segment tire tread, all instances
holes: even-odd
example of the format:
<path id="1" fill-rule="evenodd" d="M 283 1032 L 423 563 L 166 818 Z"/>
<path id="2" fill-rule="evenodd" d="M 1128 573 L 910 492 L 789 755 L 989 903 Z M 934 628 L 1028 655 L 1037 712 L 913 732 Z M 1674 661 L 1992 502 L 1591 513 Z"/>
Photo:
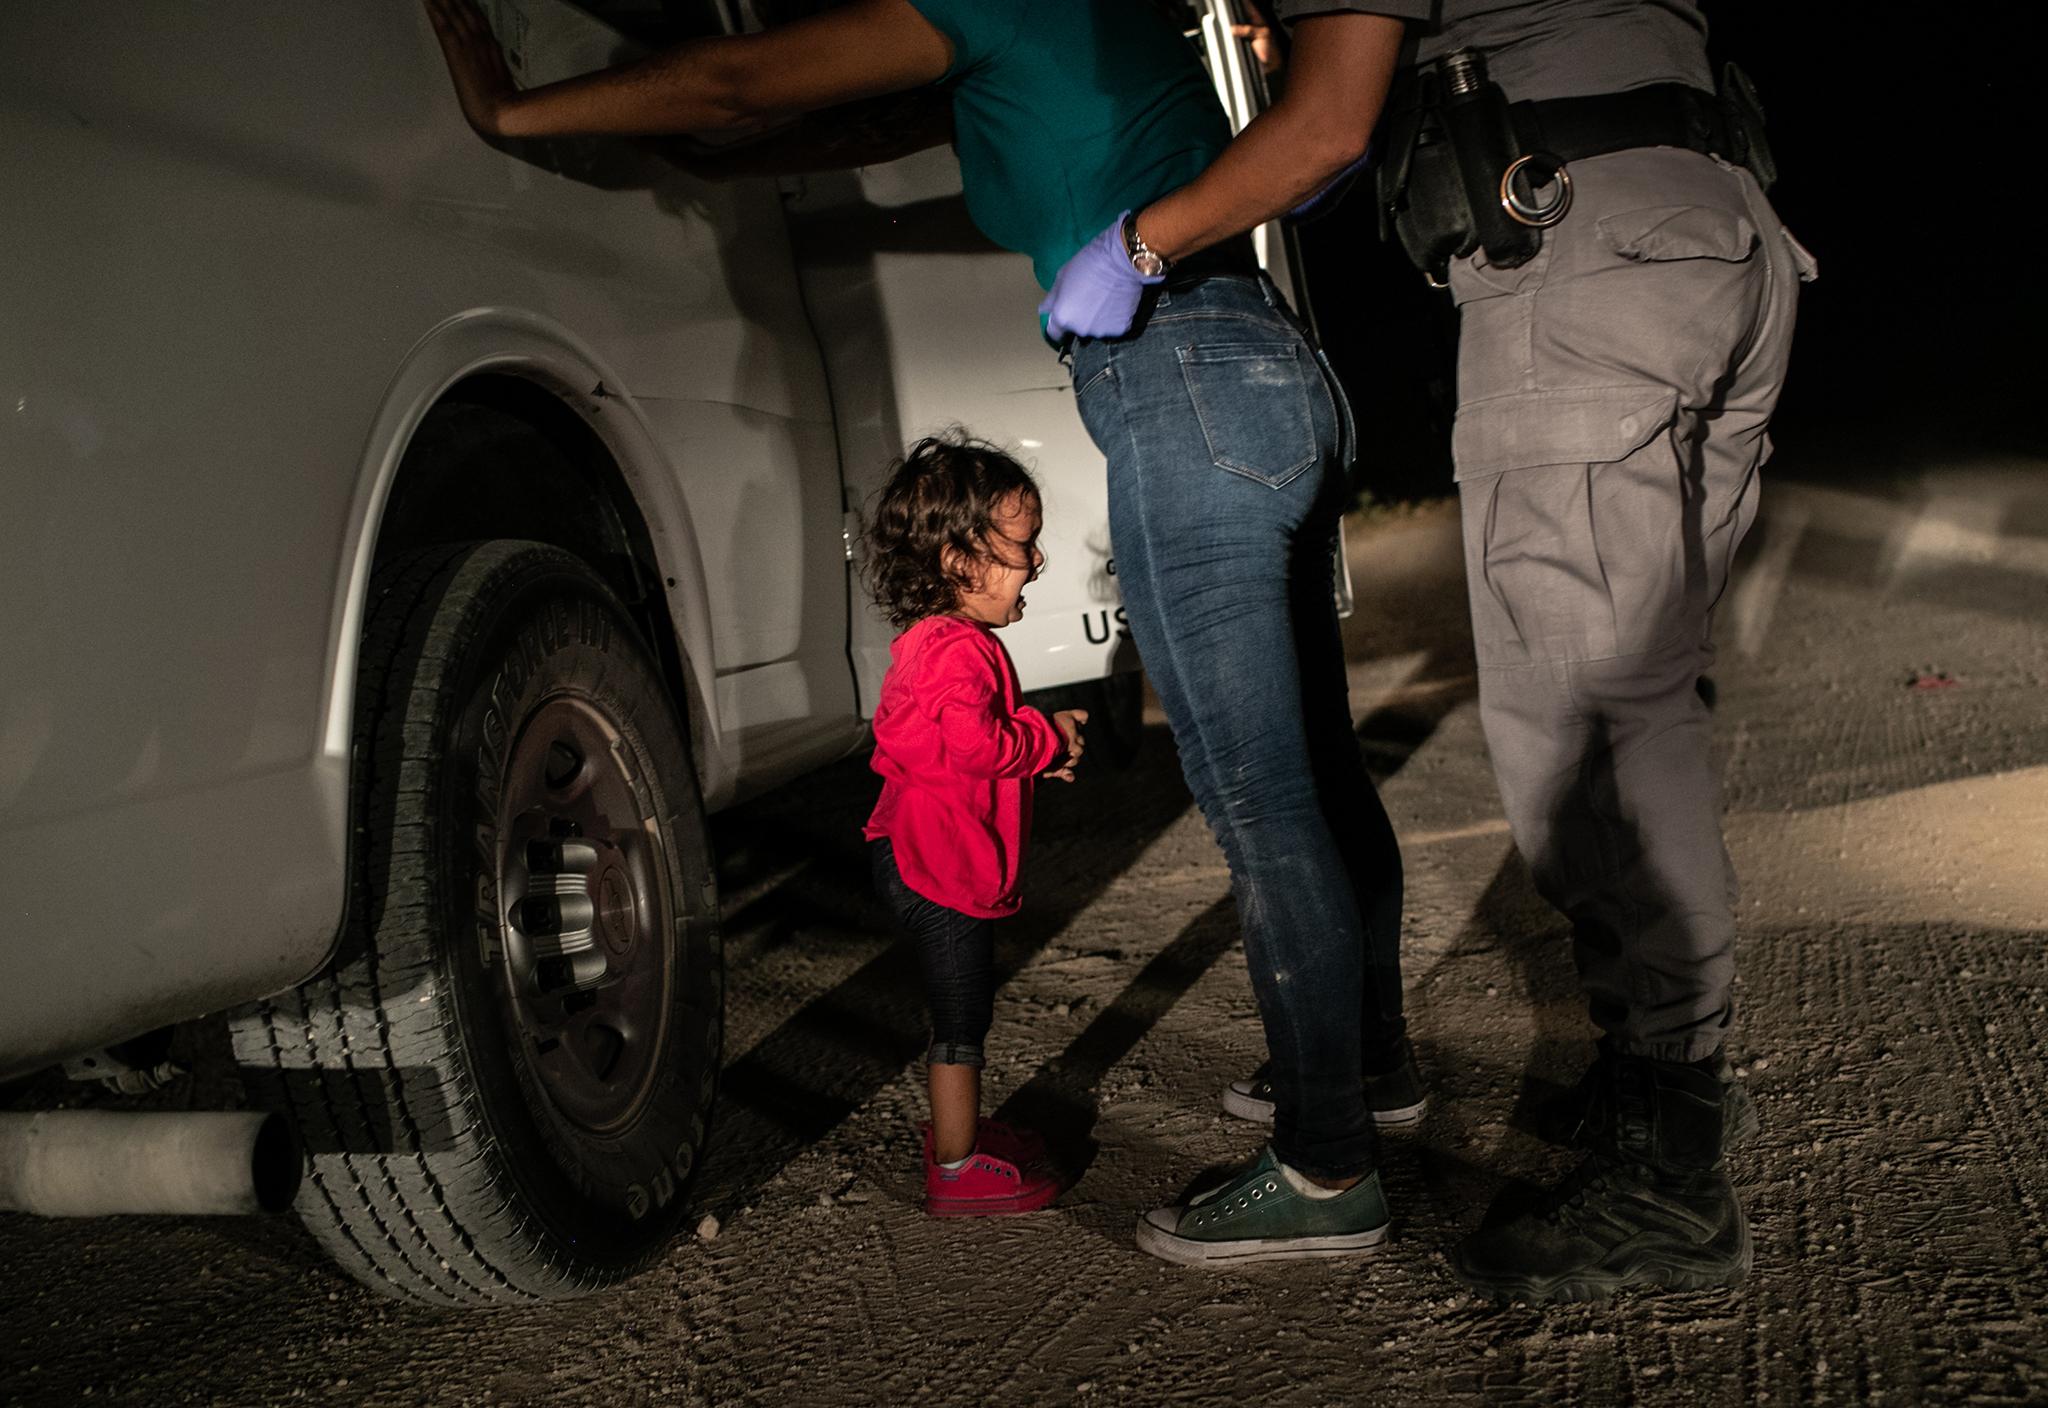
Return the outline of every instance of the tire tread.
<path id="1" fill-rule="evenodd" d="M 441 1003 L 430 1001 L 437 966 L 429 903 L 380 909 L 373 917 L 352 915 L 343 950 L 323 974 L 238 1016 L 233 1026 L 237 1059 L 273 1105 L 287 1106 L 312 1149 L 308 1172 L 295 1210 L 327 1252 L 371 1290 L 394 1299 L 451 1307 L 539 1303 L 595 1288 L 601 1281 L 558 1262 L 537 1229 L 505 1215 L 518 1206 L 463 1071 L 459 1038 Z M 414 722 L 392 735 L 384 725 L 394 711 L 413 721 L 432 711 L 460 639 L 432 615 L 459 579 L 486 574 L 528 543 L 430 548 L 397 561 L 374 582 L 361 659 L 381 675 L 360 682 L 357 726 L 358 792 L 374 799 L 359 821 L 389 838 L 388 876 L 424 882 L 432 870 L 433 827 L 421 817 L 437 755 Z M 391 1119 L 393 1153 L 351 1152 L 376 1148 L 379 1113 Z M 392 676 L 410 662 L 411 681 L 394 696 Z M 351 904 L 374 903 L 360 876 Z M 375 787 L 379 770 L 395 770 L 395 786 Z M 428 1161 L 427 1147 L 444 1147 L 456 1156 Z M 417 635 L 420 649 L 408 662 L 403 646 Z M 422 1117 L 415 1103 L 448 1115 Z"/>

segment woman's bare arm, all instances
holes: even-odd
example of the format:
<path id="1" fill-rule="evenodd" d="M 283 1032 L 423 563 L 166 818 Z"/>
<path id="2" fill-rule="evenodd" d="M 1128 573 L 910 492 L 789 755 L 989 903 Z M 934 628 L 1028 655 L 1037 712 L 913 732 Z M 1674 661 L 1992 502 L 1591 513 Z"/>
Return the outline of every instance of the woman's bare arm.
<path id="1" fill-rule="evenodd" d="M 1310 16 L 1295 24 L 1286 89 L 1275 105 L 1248 125 L 1200 177 L 1141 210 L 1135 226 L 1147 245 L 1171 259 L 1182 257 L 1249 230 L 1289 210 L 1320 189 L 1364 152 L 1385 100 L 1401 44 L 1403 22 L 1387 16 L 1350 12 Z"/>
<path id="2" fill-rule="evenodd" d="M 951 95 L 944 87 L 927 87 L 819 110 L 763 137 L 713 147 L 680 139 L 663 145 L 662 151 L 678 165 L 701 179 L 718 180 L 805 173 L 877 165 L 952 141 L 953 133 Z"/>
<path id="3" fill-rule="evenodd" d="M 758 121 L 922 86 L 942 77 L 952 62 L 949 42 L 906 0 L 861 0 L 760 34 L 693 40 L 623 65 L 521 92 L 513 83 L 496 40 L 473 0 L 425 0 L 466 118 L 483 135 L 514 138 L 601 134 L 646 135 L 725 130 Z"/>

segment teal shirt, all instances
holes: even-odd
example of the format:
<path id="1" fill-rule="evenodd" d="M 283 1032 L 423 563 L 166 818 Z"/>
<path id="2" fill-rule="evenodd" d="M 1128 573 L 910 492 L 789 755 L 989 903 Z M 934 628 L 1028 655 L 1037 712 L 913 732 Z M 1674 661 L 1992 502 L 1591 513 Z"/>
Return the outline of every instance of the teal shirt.
<path id="1" fill-rule="evenodd" d="M 953 111 L 967 209 L 978 227 L 999 245 L 1030 255 L 1040 286 L 1049 288 L 1058 269 L 1125 209 L 1136 209 L 1196 178 L 1231 139 L 1229 125 L 1192 44 L 1146 0 L 909 0 L 952 44 Z"/>

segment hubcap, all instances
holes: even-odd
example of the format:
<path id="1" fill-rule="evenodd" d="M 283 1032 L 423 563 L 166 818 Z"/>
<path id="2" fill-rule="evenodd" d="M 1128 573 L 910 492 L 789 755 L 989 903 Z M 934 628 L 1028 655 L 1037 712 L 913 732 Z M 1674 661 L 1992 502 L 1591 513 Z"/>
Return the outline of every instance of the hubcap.
<path id="1" fill-rule="evenodd" d="M 649 1096 L 671 1001 L 674 947 L 668 857 L 656 806 L 630 744 L 593 701 L 572 694 L 546 699 L 525 722 L 507 762 L 498 811 L 497 873 L 506 956 L 498 975 L 500 997 L 528 1063 L 557 1112 L 589 1131 L 605 1134 L 630 1123 Z"/>

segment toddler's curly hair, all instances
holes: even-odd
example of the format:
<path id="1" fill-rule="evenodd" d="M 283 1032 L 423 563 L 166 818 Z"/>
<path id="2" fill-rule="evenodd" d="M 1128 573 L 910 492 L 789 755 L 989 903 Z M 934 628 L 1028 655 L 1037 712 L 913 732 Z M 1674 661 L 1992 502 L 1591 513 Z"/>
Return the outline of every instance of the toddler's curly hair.
<path id="1" fill-rule="evenodd" d="M 918 440 L 895 468 L 878 497 L 866 540 L 869 554 L 865 570 L 872 597 L 898 629 L 954 608 L 961 592 L 975 589 L 974 577 L 964 570 L 947 570 L 948 549 L 957 552 L 964 563 L 988 560 L 995 511 L 1016 496 L 1039 499 L 1038 487 L 1026 467 L 994 445 L 957 431 Z"/>

